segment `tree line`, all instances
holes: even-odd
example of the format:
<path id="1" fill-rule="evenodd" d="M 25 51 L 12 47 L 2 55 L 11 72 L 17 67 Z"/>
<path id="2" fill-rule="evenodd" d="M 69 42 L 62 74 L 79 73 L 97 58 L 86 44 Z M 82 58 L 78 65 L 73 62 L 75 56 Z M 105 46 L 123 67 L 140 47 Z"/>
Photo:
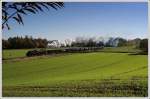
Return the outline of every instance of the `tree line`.
<path id="1" fill-rule="evenodd" d="M 101 39 L 97 39 L 93 37 L 94 38 L 86 38 L 82 37 L 78 37 L 73 41 L 68 40 L 70 39 L 66 39 L 65 42 L 67 44 L 64 44 L 68 47 L 102 47 L 100 46 L 109 47 L 118 47 L 130 45 L 137 45 L 137 43 L 139 41 L 135 40 L 127 40 L 123 38 L 119 37 L 113 38 L 115 37 L 111 37 L 107 39 L 107 40 L 101 37 Z M 137 39 L 140 40 L 142 39 Z M 132 43 L 135 42 L 136 42 L 136 43 Z"/>
<path id="2" fill-rule="evenodd" d="M 110 37 L 108 40 L 102 39 L 97 40 L 96 38 L 88 38 L 78 37 L 73 41 L 72 41 L 68 39 L 65 42 L 65 44 L 61 44 L 60 48 L 61 47 L 115 47 L 128 46 L 132 46 L 137 49 L 140 49 L 146 52 L 148 52 L 148 39 L 142 39 L 138 38 L 130 40 L 125 39 L 120 37 L 115 37 L 117 38 Z M 47 39 L 37 38 L 38 39 L 26 36 L 24 37 L 11 37 L 6 40 L 3 39 L 2 42 L 2 48 L 5 49 L 17 49 L 34 48 L 46 48 L 48 45 L 48 41 Z"/>
<path id="3" fill-rule="evenodd" d="M 117 47 L 128 46 L 132 47 L 136 49 L 139 49 L 145 52 L 148 52 L 148 39 L 144 38 L 146 39 L 135 38 L 137 39 L 132 39 L 128 40 L 120 37 L 111 37 L 106 40 L 105 39 L 101 37 L 101 39 L 91 38 L 78 37 L 74 40 L 76 41 L 71 41 L 67 40 L 65 45 L 68 47 Z"/>
<path id="4" fill-rule="evenodd" d="M 18 49 L 33 48 L 46 48 L 48 43 L 47 39 L 37 38 L 37 39 L 30 37 L 26 36 L 24 37 L 11 37 L 6 40 L 3 39 L 2 42 L 2 48 L 5 49 Z"/>

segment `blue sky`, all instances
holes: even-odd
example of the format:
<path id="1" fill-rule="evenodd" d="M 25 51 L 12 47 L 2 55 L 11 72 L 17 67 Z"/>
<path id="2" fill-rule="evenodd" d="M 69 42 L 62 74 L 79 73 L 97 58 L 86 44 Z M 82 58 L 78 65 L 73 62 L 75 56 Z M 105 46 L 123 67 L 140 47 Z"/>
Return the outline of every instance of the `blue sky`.
<path id="1" fill-rule="evenodd" d="M 101 36 L 106 37 L 121 37 L 129 39 L 136 38 L 136 37 L 143 38 L 147 37 L 148 31 L 148 6 L 146 2 L 132 3 L 102 3 L 90 3 L 92 2 L 87 3 L 83 2 L 84 3 L 72 3 L 74 2 L 66 3 L 65 1 L 65 7 L 57 11 L 53 9 L 49 11 L 45 9 L 45 12 L 41 12 L 38 14 L 30 14 L 27 16 L 23 16 L 24 22 L 24 26 L 20 25 L 19 24 L 15 22 L 11 22 L 11 30 L 3 30 L 3 38 L 5 38 L 17 36 L 24 36 L 26 35 L 34 37 L 39 37 L 46 38 L 50 40 L 55 39 L 61 40 L 68 39 L 73 39 L 76 37 L 82 36 L 87 37 L 92 37 L 96 36 L 97 37 Z"/>

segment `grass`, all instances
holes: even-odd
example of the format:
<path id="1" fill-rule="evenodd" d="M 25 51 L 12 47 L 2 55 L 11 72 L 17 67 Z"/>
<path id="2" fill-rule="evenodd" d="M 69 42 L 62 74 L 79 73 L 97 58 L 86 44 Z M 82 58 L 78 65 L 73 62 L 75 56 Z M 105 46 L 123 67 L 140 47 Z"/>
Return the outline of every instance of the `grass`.
<path id="1" fill-rule="evenodd" d="M 7 49 L 6 51 L 6 49 L 2 51 L 2 58 L 4 59 L 8 59 L 17 58 L 26 57 L 26 55 L 27 51 L 32 50 L 34 49 Z M 99 51 L 104 52 L 110 52 L 119 53 L 123 52 L 127 53 L 132 52 L 136 52 L 140 50 L 135 49 L 131 46 L 132 47 L 127 46 L 129 47 L 106 47 L 103 49 Z M 47 49 L 50 50 L 50 48 Z"/>
<path id="2" fill-rule="evenodd" d="M 104 79 L 100 81 L 95 81 L 91 80 L 83 81 L 76 82 L 78 81 L 72 81 L 73 83 L 70 82 L 68 83 L 56 85 L 42 86 L 19 86 L 5 87 L 3 93 L 4 97 L 5 95 L 8 96 L 49 96 L 53 97 L 60 96 L 66 97 L 67 96 L 82 96 L 96 97 L 103 96 L 101 97 L 116 96 L 129 96 L 133 97 L 135 96 L 144 97 L 148 95 L 147 81 L 146 81 L 142 78 L 134 79 L 137 77 L 135 77 L 129 80 L 111 79 Z"/>
<path id="3" fill-rule="evenodd" d="M 36 48 L 34 49 L 6 49 L 2 50 L 2 56 L 3 60 L 14 59 L 19 58 L 23 58 L 27 57 L 26 54 L 28 51 L 33 50 L 39 50 L 44 48 Z M 53 50 L 58 49 L 60 48 L 46 48 L 49 50 Z M 44 49 L 45 51 L 45 48 Z"/>
<path id="4" fill-rule="evenodd" d="M 10 59 L 19 58 L 26 57 L 26 55 L 27 51 L 32 50 L 34 49 L 4 49 L 6 50 L 2 50 L 2 58 L 5 59 Z M 37 49 L 43 49 L 41 48 L 34 48 Z"/>
<path id="5" fill-rule="evenodd" d="M 109 52 L 122 53 L 133 53 L 141 51 L 140 50 L 135 48 L 134 46 L 126 46 L 122 47 L 103 47 L 105 48 L 99 51 L 105 52 Z"/>
<path id="6" fill-rule="evenodd" d="M 26 56 L 26 52 L 30 49 L 12 49 L 14 50 L 10 49 L 12 50 L 3 50 L 2 53 L 2 58 L 5 59 L 16 58 L 21 57 L 25 57 Z"/>
<path id="7" fill-rule="evenodd" d="M 94 53 L 81 53 L 69 55 L 60 56 L 56 57 L 38 58 L 35 59 L 14 61 L 8 60 L 7 62 L 3 59 L 3 76 L 2 80 L 3 84 L 3 96 L 143 96 L 147 96 L 147 91 L 148 61 L 148 55 L 131 55 L 128 53 L 114 53 L 96 52 Z M 103 89 L 106 88 L 106 90 Z"/>

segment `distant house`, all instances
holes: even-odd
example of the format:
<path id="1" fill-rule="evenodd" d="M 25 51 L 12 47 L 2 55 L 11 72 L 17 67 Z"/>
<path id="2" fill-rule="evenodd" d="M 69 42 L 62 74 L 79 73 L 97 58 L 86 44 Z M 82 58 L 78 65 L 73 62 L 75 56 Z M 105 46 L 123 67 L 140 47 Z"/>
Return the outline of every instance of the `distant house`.
<path id="1" fill-rule="evenodd" d="M 50 40 L 52 41 L 48 41 L 47 49 L 48 48 L 56 48 L 60 47 L 60 44 L 58 40 Z"/>

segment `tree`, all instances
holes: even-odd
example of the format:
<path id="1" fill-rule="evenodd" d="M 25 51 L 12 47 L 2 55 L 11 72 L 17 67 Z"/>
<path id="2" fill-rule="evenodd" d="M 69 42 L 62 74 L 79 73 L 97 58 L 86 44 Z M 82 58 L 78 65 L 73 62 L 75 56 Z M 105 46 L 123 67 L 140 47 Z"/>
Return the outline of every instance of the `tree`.
<path id="1" fill-rule="evenodd" d="M 51 8 L 55 9 L 56 10 L 60 8 L 64 7 L 64 3 L 62 2 L 2 2 L 2 28 L 3 30 L 6 26 L 9 31 L 10 27 L 9 24 L 10 20 L 14 20 L 20 24 L 24 24 L 23 20 L 22 15 L 28 15 L 26 14 L 31 13 L 35 14 L 40 11 L 42 11 L 43 13 L 44 9 L 45 8 L 49 10 Z"/>
<path id="2" fill-rule="evenodd" d="M 88 40 L 87 47 L 96 47 L 96 43 L 93 38 L 91 38 Z"/>
<path id="3" fill-rule="evenodd" d="M 71 46 L 74 47 L 99 47 L 104 46 L 104 42 L 99 40 L 97 40 L 94 38 L 93 37 L 91 38 L 78 37 L 74 40 L 76 41 L 71 42 Z"/>
<path id="4" fill-rule="evenodd" d="M 66 39 L 65 42 L 66 47 L 70 47 L 71 46 L 71 42 L 73 42 L 69 39 Z"/>
<path id="5" fill-rule="evenodd" d="M 97 43 L 97 47 L 103 47 L 104 46 L 104 42 L 100 41 Z"/>
<path id="6" fill-rule="evenodd" d="M 140 42 L 140 47 L 139 47 L 142 51 L 147 52 L 148 52 L 148 39 L 142 39 Z"/>
<path id="7" fill-rule="evenodd" d="M 127 40 L 122 38 L 118 38 L 118 47 L 125 46 L 127 45 Z"/>
<path id="8" fill-rule="evenodd" d="M 137 38 L 133 40 L 135 47 L 135 48 L 139 48 L 141 40 L 140 38 Z"/>
<path id="9" fill-rule="evenodd" d="M 49 42 L 45 39 L 40 38 L 36 39 L 35 39 L 31 37 L 25 36 L 24 38 L 22 37 L 11 37 L 7 39 L 9 40 L 2 40 L 2 48 L 5 49 L 15 49 L 30 48 L 46 48 L 48 43 Z"/>
<path id="10" fill-rule="evenodd" d="M 2 40 L 2 49 L 6 49 L 10 47 L 10 42 L 9 44 L 8 40 Z"/>
<path id="11" fill-rule="evenodd" d="M 113 44 L 114 40 L 114 38 L 110 37 L 108 41 L 106 42 L 105 46 L 108 47 L 113 47 L 114 45 L 113 46 L 114 42 Z"/>

